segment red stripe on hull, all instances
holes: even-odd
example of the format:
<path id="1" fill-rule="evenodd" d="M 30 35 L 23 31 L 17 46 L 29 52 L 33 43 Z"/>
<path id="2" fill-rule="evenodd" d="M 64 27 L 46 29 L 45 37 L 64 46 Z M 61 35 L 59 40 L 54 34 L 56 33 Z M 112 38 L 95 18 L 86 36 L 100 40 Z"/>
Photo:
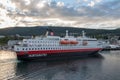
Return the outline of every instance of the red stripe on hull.
<path id="1" fill-rule="evenodd" d="M 100 48 L 92 48 L 88 49 L 78 49 L 64 50 L 46 50 L 32 51 L 23 51 L 17 52 L 17 55 L 32 54 L 52 54 L 63 53 L 76 52 L 83 52 L 96 51 L 103 50 Z"/>

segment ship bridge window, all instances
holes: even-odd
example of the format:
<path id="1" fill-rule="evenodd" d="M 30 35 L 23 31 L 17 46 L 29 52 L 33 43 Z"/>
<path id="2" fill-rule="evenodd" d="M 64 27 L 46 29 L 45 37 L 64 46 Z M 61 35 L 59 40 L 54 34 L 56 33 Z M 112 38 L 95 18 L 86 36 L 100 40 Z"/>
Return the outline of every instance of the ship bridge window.
<path id="1" fill-rule="evenodd" d="M 28 41 L 23 41 L 26 42 Z"/>
<path id="2" fill-rule="evenodd" d="M 63 40 L 67 40 L 69 39 L 65 39 Z"/>
<path id="3" fill-rule="evenodd" d="M 84 39 L 84 41 L 98 41 L 95 39 Z"/>
<path id="4" fill-rule="evenodd" d="M 81 41 L 81 39 L 77 39 L 77 41 Z"/>
<path id="5" fill-rule="evenodd" d="M 23 46 L 27 47 L 27 44 L 23 44 Z"/>
<path id="6" fill-rule="evenodd" d="M 59 40 L 59 38 L 49 38 L 49 40 Z"/>
<path id="7" fill-rule="evenodd" d="M 86 40 L 89 41 L 98 41 L 96 40 Z"/>

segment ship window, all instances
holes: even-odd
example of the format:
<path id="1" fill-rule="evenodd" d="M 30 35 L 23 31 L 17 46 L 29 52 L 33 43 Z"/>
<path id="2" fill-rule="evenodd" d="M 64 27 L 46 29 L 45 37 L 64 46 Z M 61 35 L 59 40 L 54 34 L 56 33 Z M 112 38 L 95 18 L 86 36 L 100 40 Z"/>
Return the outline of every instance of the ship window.
<path id="1" fill-rule="evenodd" d="M 24 48 L 23 49 L 24 51 Z"/>
<path id="2" fill-rule="evenodd" d="M 19 50 L 19 48 L 16 49 Z"/>
<path id="3" fill-rule="evenodd" d="M 28 49 L 31 50 L 31 48 Z"/>
<path id="4" fill-rule="evenodd" d="M 28 41 L 23 41 L 26 42 Z"/>

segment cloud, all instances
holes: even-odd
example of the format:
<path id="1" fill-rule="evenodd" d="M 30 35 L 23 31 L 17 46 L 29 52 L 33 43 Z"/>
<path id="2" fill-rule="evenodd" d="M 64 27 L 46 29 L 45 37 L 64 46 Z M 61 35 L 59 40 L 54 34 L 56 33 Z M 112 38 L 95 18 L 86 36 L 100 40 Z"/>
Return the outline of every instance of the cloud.
<path id="1" fill-rule="evenodd" d="M 64 6 L 64 2 L 57 2 L 57 6 L 62 7 Z"/>
<path id="2" fill-rule="evenodd" d="M 0 9 L 2 9 L 3 10 L 5 14 L 1 13 L 0 12 L 0 16 L 5 16 L 0 18 L 1 23 L 0 26 L 2 27 L 7 26 L 5 27 L 16 26 L 33 26 L 44 25 L 63 26 L 70 26 L 74 27 L 91 28 L 95 28 L 100 29 L 98 28 L 115 27 L 119 27 L 120 25 L 119 23 L 120 19 L 120 11 L 119 9 L 120 5 L 120 1 L 118 0 L 111 1 L 109 0 L 76 0 L 76 4 L 75 2 L 67 4 L 67 1 L 43 0 L 10 0 L 7 2 L 8 0 L 4 0 L 7 1 L 3 3 L 1 0 L 0 5 Z M 8 22 L 9 24 L 9 25 L 7 24 Z M 6 19 L 7 17 L 7 21 Z"/>
<path id="3" fill-rule="evenodd" d="M 88 5 L 88 6 L 93 7 L 95 4 L 95 2 L 91 1 Z"/>

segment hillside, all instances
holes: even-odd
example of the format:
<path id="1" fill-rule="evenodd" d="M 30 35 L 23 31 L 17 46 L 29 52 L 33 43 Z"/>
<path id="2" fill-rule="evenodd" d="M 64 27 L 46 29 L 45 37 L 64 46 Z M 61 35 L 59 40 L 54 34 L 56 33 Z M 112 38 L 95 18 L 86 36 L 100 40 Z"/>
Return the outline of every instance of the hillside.
<path id="1" fill-rule="evenodd" d="M 80 28 L 66 27 L 55 27 L 41 26 L 37 26 L 35 27 L 14 27 L 2 29 L 0 29 L 0 35 L 13 35 L 18 34 L 24 36 L 39 35 L 44 35 L 46 31 L 48 28 L 53 30 L 56 36 L 57 35 L 64 35 L 66 30 L 69 30 L 70 34 L 79 35 L 80 35 L 83 30 L 87 33 L 87 35 L 91 36 L 92 35 L 116 35 L 120 36 L 120 29 L 113 30 L 109 30 L 95 29 L 90 29 Z"/>

